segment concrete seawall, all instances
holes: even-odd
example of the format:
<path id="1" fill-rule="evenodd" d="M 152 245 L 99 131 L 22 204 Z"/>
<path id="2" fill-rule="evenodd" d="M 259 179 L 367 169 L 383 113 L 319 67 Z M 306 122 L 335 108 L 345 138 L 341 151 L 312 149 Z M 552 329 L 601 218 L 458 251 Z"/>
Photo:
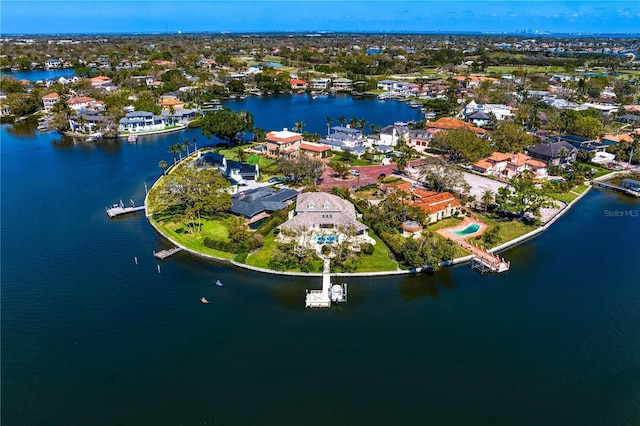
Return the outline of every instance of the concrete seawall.
<path id="1" fill-rule="evenodd" d="M 167 236 L 157 227 L 150 217 L 147 207 L 147 203 L 148 193 L 145 197 L 145 214 L 149 223 L 158 234 L 176 246 L 195 256 L 214 261 L 232 265 L 241 268 L 261 273 L 284 276 L 307 277 L 321 277 L 323 273 L 285 272 L 256 267 L 231 260 L 201 253 L 188 248 L 178 243 Z M 489 250 L 490 253 L 496 253 L 519 244 L 532 238 L 545 231 L 550 227 L 572 207 L 588 193 L 592 188 L 590 185 L 585 191 L 561 210 L 544 225 L 524 235 L 509 241 Z M 339 277 L 365 277 L 388 276 L 406 275 L 417 274 L 431 269 L 427 267 L 405 270 L 373 272 L 345 273 L 332 273 L 331 275 Z M 444 262 L 440 266 L 450 266 L 462 264 L 471 261 L 474 256 L 470 255 L 450 260 L 452 261 Z M 608 179 L 615 175 L 615 173 L 611 173 L 596 180 Z M 162 174 L 154 183 L 151 188 L 162 178 Z"/>

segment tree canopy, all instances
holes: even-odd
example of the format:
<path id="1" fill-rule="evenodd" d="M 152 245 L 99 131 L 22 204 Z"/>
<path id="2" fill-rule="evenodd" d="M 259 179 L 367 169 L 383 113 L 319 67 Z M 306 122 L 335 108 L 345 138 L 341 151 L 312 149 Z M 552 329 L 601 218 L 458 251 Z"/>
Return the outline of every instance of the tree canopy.
<path id="1" fill-rule="evenodd" d="M 184 222 L 190 232 L 199 231 L 202 217 L 213 217 L 230 208 L 231 204 L 231 194 L 226 190 L 229 186 L 229 182 L 221 176 L 218 171 L 210 167 L 201 168 L 193 167 L 179 167 L 170 174 L 158 185 L 149 192 L 149 203 L 153 208 L 153 213 L 170 217 Z"/>
<path id="2" fill-rule="evenodd" d="M 496 127 L 491 138 L 491 144 L 494 150 L 496 151 L 508 153 L 514 153 L 523 152 L 525 148 L 526 148 L 537 143 L 537 137 L 527 134 L 522 128 L 522 127 L 514 123 L 501 121 Z"/>
<path id="3" fill-rule="evenodd" d="M 234 141 L 238 133 L 252 130 L 254 122 L 253 117 L 248 111 L 243 110 L 239 112 L 224 107 L 215 111 L 207 113 L 203 118 L 201 130 L 202 134 L 209 139 L 214 136 L 219 138 L 231 145 Z"/>
<path id="4" fill-rule="evenodd" d="M 429 188 L 435 191 L 442 192 L 468 192 L 469 188 L 469 184 L 465 181 L 463 172 L 454 165 L 448 164 L 441 160 L 433 158 L 428 160 L 423 164 L 418 167 L 418 172 L 422 182 Z"/>
<path id="5" fill-rule="evenodd" d="M 448 153 L 452 161 L 460 163 L 473 163 L 489 155 L 492 150 L 488 143 L 480 138 L 475 133 L 465 130 L 452 130 L 444 132 L 440 132 L 433 137 L 430 145 L 434 148 L 442 150 Z"/>

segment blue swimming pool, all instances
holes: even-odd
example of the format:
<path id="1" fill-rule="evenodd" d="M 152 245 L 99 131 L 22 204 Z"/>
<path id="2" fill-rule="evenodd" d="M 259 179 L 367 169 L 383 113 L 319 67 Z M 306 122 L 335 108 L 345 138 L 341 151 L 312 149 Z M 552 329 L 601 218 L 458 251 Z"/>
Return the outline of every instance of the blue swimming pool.
<path id="1" fill-rule="evenodd" d="M 469 235 L 473 234 L 479 230 L 480 229 L 480 225 L 475 223 L 471 223 L 464 228 L 460 230 L 450 231 L 449 232 L 459 237 L 465 237 Z"/>

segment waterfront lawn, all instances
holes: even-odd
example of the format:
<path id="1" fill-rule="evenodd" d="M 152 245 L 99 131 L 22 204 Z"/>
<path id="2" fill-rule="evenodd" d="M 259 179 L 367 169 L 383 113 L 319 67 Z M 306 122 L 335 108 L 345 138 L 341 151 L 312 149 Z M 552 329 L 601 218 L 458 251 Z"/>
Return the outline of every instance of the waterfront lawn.
<path id="1" fill-rule="evenodd" d="M 443 228 L 454 227 L 460 224 L 464 217 L 460 216 L 462 217 L 457 218 L 455 217 L 451 217 L 440 220 L 435 223 L 428 225 L 426 229 L 430 231 L 436 231 Z"/>
<path id="2" fill-rule="evenodd" d="M 495 226 L 500 226 L 500 234 L 502 241 L 498 244 L 496 246 L 512 240 L 524 235 L 538 228 L 533 225 L 529 225 L 517 220 L 507 220 L 488 214 L 487 215 L 476 212 L 476 215 L 479 220 L 487 224 L 489 229 Z"/>
<path id="3" fill-rule="evenodd" d="M 269 262 L 272 253 L 276 247 L 275 236 L 273 232 L 271 232 L 263 239 L 263 247 L 259 250 L 248 255 L 248 256 L 245 262 L 247 265 L 262 268 L 269 269 Z"/>
<path id="4" fill-rule="evenodd" d="M 392 271 L 397 270 L 398 266 L 397 262 L 391 259 L 389 255 L 390 251 L 388 247 L 381 241 L 375 233 L 371 232 L 370 236 L 376 241 L 373 254 L 369 255 L 365 254 L 361 254 L 359 263 L 358 263 L 356 272 L 371 272 Z"/>
<path id="5" fill-rule="evenodd" d="M 228 229 L 224 221 L 204 221 L 201 234 L 191 234 L 185 229 L 185 225 L 181 223 L 169 222 L 160 222 L 154 221 L 160 231 L 168 237 L 179 244 L 190 249 L 204 254 L 226 259 L 231 259 L 236 255 L 233 253 L 229 253 L 209 248 L 204 245 L 204 239 L 208 237 L 221 240 L 228 240 Z"/>
<path id="6" fill-rule="evenodd" d="M 356 272 L 371 272 L 392 271 L 397 270 L 398 264 L 389 257 L 390 250 L 373 232 L 371 236 L 376 242 L 373 254 L 369 255 L 361 254 L 360 261 L 357 266 Z M 269 261 L 277 245 L 273 231 L 267 235 L 263 241 L 263 246 L 260 250 L 249 255 L 246 260 L 246 264 L 251 266 L 269 269 Z M 318 258 L 318 265 L 314 265 L 314 271 L 321 272 L 322 261 Z"/>
<path id="7" fill-rule="evenodd" d="M 550 193 L 549 196 L 553 198 L 568 204 L 576 199 L 589 188 L 589 185 L 583 184 L 584 185 L 579 185 L 573 188 L 569 192 L 565 193 Z"/>

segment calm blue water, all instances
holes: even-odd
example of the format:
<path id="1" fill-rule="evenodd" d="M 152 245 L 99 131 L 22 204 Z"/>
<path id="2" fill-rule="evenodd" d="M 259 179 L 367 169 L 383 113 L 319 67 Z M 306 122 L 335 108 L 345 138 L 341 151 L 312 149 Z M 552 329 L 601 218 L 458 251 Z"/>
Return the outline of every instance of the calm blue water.
<path id="1" fill-rule="evenodd" d="M 21 71 L 4 71 L 0 72 L 0 74 L 5 75 L 9 75 L 14 77 L 18 80 L 26 79 L 30 81 L 49 80 L 62 76 L 75 75 L 74 69 L 55 69 L 53 70 L 43 70 Z"/>
<path id="2" fill-rule="evenodd" d="M 140 216 L 108 221 L 103 207 L 120 199 L 142 201 L 145 181 L 149 184 L 159 175 L 158 161 L 171 159 L 167 147 L 186 136 L 206 143 L 196 130 L 129 143 L 73 144 L 53 133 L 41 134 L 5 125 L 0 129 L 1 193 L 1 320 L 2 425 L 218 424 L 223 425 L 430 424 L 633 425 L 640 424 L 640 268 L 637 242 L 640 202 L 607 192 L 593 191 L 544 235 L 504 253 L 513 269 L 504 275 L 480 275 L 464 265 L 414 277 L 349 279 L 349 303 L 328 311 L 304 310 L 304 289 L 321 284 L 311 280 L 260 275 L 180 254 L 163 263 L 160 275 L 151 251 L 168 247 Z M 255 119 L 267 129 L 283 126 L 279 120 L 317 122 L 321 129 L 327 113 L 281 117 L 290 99 L 271 100 Z M 373 116 L 381 104 L 352 102 L 358 116 Z M 203 295 L 212 302 L 208 305 L 199 304 Z M 407 119 L 401 115 L 389 115 L 390 120 Z M 226 283 L 224 287 L 214 286 L 216 278 Z M 300 102 L 300 111 L 312 110 Z"/>

